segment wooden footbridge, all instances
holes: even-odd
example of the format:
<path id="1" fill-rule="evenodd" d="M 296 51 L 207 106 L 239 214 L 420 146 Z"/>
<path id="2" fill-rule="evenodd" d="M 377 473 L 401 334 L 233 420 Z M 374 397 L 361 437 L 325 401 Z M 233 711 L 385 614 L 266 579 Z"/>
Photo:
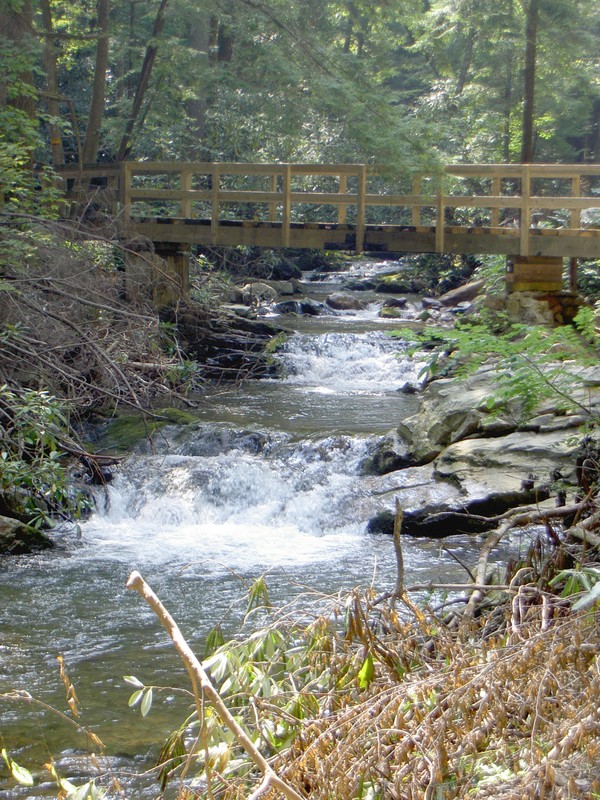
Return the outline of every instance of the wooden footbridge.
<path id="1" fill-rule="evenodd" d="M 68 183 L 70 196 L 80 201 L 108 206 L 120 219 L 126 237 L 140 236 L 152 241 L 157 252 L 173 257 L 194 245 L 338 249 L 360 252 L 503 254 L 544 267 L 545 261 L 567 258 L 600 258 L 600 164 L 464 164 L 447 166 L 442 172 L 399 178 L 380 166 L 349 164 L 332 165 L 162 162 L 123 162 L 119 164 L 61 168 L 59 172 Z"/>

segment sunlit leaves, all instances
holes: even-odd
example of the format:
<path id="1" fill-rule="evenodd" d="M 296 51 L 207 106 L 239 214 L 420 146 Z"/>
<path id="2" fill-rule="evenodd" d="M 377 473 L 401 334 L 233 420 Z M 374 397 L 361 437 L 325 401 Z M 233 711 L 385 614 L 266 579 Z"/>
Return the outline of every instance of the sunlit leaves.
<path id="1" fill-rule="evenodd" d="M 23 786 L 33 786 L 34 782 L 33 776 L 28 770 L 21 766 L 8 755 L 6 749 L 2 749 L 1 754 L 5 763 L 14 779 Z"/>
<path id="2" fill-rule="evenodd" d="M 147 687 L 133 675 L 123 676 L 124 682 L 128 685 L 136 687 L 136 691 L 131 694 L 128 700 L 128 706 L 132 708 L 139 706 L 142 717 L 146 717 L 149 713 L 152 707 L 153 701 L 153 687 Z"/>

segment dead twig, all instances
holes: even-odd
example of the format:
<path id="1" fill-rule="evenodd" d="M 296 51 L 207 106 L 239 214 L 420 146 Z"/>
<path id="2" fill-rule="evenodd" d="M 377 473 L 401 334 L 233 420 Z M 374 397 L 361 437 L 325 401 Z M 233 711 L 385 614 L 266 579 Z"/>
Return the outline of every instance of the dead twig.
<path id="1" fill-rule="evenodd" d="M 221 722 L 228 728 L 256 766 L 260 769 L 264 777 L 259 789 L 253 793 L 253 797 L 258 797 L 272 785 L 290 800 L 305 800 L 302 796 L 278 776 L 231 713 L 212 684 L 207 674 L 186 641 L 176 623 L 159 599 L 139 573 L 134 570 L 129 577 L 125 588 L 136 591 L 148 604 L 169 634 L 189 674 L 193 684 L 197 683 L 214 708 Z"/>

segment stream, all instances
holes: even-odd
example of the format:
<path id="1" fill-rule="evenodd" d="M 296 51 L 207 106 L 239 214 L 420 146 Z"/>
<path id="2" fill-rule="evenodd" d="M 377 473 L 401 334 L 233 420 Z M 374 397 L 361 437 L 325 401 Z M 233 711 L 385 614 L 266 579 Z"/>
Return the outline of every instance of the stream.
<path id="1" fill-rule="evenodd" d="M 162 628 L 137 594 L 124 590 L 131 569 L 139 570 L 174 616 L 191 646 L 202 655 L 206 633 L 218 622 L 230 635 L 237 631 L 245 610 L 244 596 L 253 581 L 264 574 L 273 604 L 314 605 L 320 596 L 337 596 L 356 586 L 394 587 L 395 565 L 391 539 L 365 534 L 366 522 L 382 504 L 360 467 L 375 440 L 417 409 L 418 397 L 398 391 L 407 383 L 417 384 L 420 365 L 409 358 L 401 341 L 388 335 L 402 323 L 377 317 L 383 298 L 374 296 L 367 309 L 314 317 L 276 317 L 292 333 L 278 356 L 282 378 L 246 382 L 242 387 L 218 388 L 201 401 L 195 425 L 165 428 L 123 463 L 105 494 L 98 492 L 96 513 L 53 552 L 0 561 L 0 692 L 25 691 L 48 705 L 67 711 L 57 658 L 61 653 L 81 704 L 82 720 L 107 746 L 99 762 L 101 771 L 115 771 L 126 789 L 129 775 L 150 768 L 167 733 L 183 720 L 188 702 L 169 690 L 158 694 L 147 718 L 126 704 L 131 691 L 121 676 L 132 674 L 148 685 L 186 687 L 186 675 Z M 34 771 L 37 783 L 31 788 L 17 787 L 0 776 L 0 798 L 37 798 L 55 794 L 55 788 L 41 767 L 53 756 L 61 774 L 76 783 L 95 773 L 84 734 L 38 704 L 0 701 L 0 741 L 16 761 Z M 408 581 L 464 580 L 464 571 L 433 541 L 408 539 L 404 548 Z M 319 301 L 339 288 L 340 276 L 332 274 L 325 281 L 306 283 L 306 292 Z M 156 797 L 159 789 L 150 776 L 145 783 L 136 780 L 136 797 Z M 383 270 L 386 264 L 355 265 L 354 270 Z M 467 549 L 467 541 L 452 540 L 454 550 Z"/>

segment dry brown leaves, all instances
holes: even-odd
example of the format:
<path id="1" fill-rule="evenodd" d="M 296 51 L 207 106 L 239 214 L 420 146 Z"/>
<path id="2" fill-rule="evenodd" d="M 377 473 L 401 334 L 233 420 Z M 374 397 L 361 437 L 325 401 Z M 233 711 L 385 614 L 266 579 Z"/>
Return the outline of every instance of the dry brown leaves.
<path id="1" fill-rule="evenodd" d="M 453 634 L 433 616 L 420 614 L 408 621 L 389 609 L 379 615 L 377 635 L 362 603 L 355 601 L 352 637 L 374 658 L 375 676 L 368 689 L 342 687 L 322 705 L 323 713 L 307 725 L 277 768 L 284 779 L 313 798 L 383 798 L 390 800 L 473 797 L 538 798 L 597 797 L 600 792 L 600 635 L 598 612 L 577 614 L 567 611 L 548 625 L 540 605 L 533 605 L 516 628 L 507 605 L 507 624 L 495 638 L 484 639 L 474 631 Z"/>

